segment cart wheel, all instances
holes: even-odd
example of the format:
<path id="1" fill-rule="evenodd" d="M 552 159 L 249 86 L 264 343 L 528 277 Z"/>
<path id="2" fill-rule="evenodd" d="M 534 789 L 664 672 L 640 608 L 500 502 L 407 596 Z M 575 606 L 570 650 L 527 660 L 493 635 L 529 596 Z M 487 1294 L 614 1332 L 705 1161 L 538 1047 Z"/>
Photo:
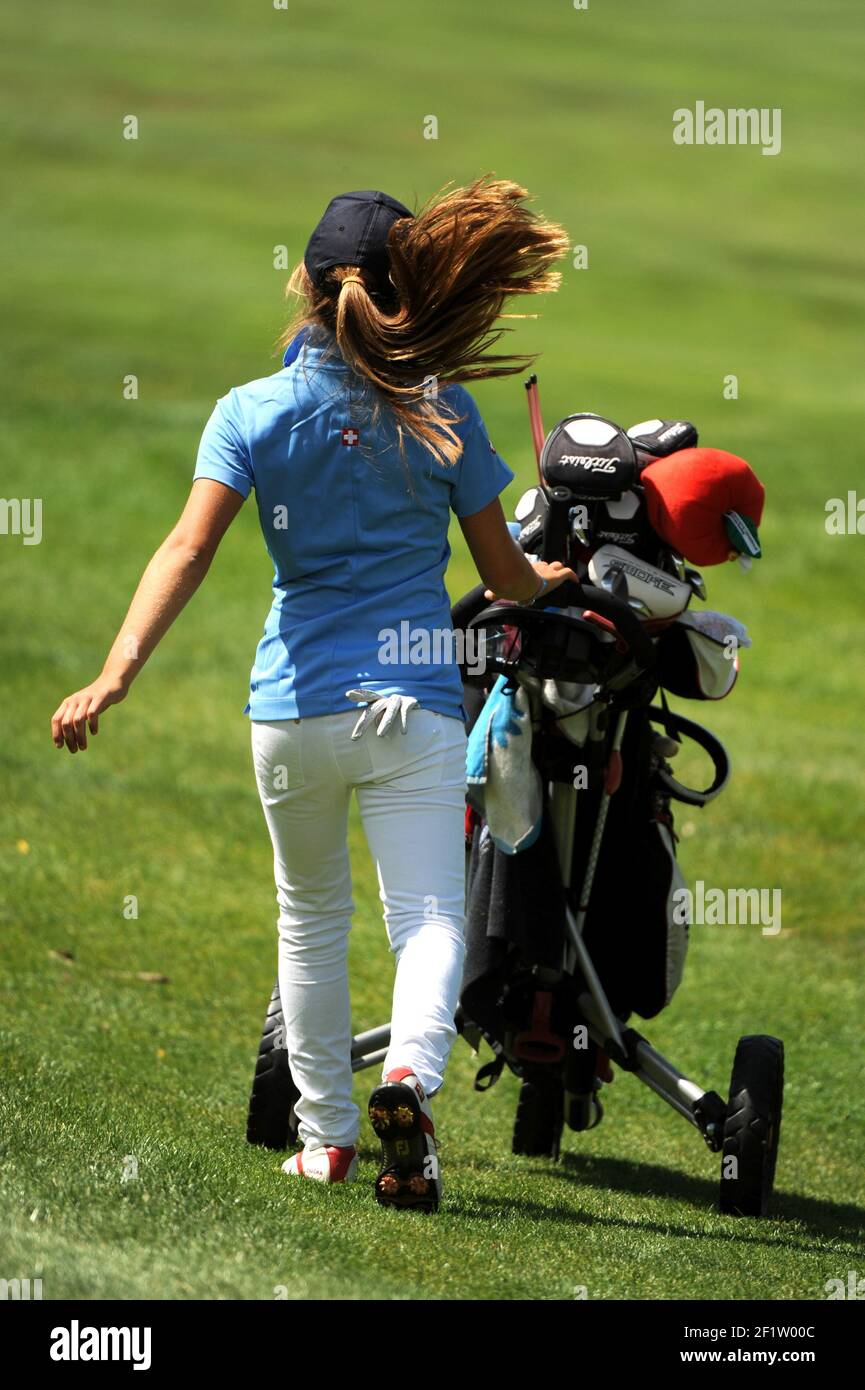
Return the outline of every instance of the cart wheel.
<path id="1" fill-rule="evenodd" d="M 285 1045 L 284 1024 L 278 982 L 270 999 L 260 1044 L 250 1099 L 247 1129 L 247 1139 L 249 1143 L 277 1150 L 283 1149 L 297 1142 L 297 1123 L 293 1106 L 300 1095 L 292 1077 Z"/>
<path id="2" fill-rule="evenodd" d="M 742 1037 L 738 1043 L 731 1077 L 730 1096 L 725 1119 L 720 1190 L 720 1210 L 725 1213 L 748 1216 L 763 1216 L 767 1214 L 774 1180 L 782 1112 L 784 1071 L 784 1047 L 779 1039 L 764 1034 Z"/>
<path id="3" fill-rule="evenodd" d="M 512 1153 L 517 1154 L 558 1158 L 564 1119 L 564 1090 L 561 1076 L 555 1072 L 548 1074 L 541 1072 L 527 1077 L 521 1084 L 513 1134 Z"/>

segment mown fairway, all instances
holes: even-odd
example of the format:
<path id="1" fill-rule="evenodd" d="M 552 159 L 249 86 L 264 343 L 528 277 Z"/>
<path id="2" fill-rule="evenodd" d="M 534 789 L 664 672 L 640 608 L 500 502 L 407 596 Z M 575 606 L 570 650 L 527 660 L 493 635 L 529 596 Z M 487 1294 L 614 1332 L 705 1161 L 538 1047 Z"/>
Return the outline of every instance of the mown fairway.
<path id="1" fill-rule="evenodd" d="M 208 0 L 154 0 L 141 7 L 77 0 L 50 9 L 8 0 L 0 24 L 6 178 L 2 496 L 43 499 L 42 544 L 0 534 L 3 682 L 0 1037 L 0 1277 L 42 1277 L 45 1297 L 245 1297 L 440 1298 L 640 1298 L 824 1298 L 824 1282 L 862 1264 L 862 909 L 862 576 L 865 536 L 826 536 L 824 503 L 862 486 L 863 182 L 859 133 L 865 36 L 855 0 L 736 0 L 722 6 L 630 0 L 577 13 L 568 2 L 358 6 L 298 0 L 287 11 Z M 679 1119 L 625 1075 L 608 1089 L 606 1122 L 586 1137 L 569 1134 L 558 1166 L 510 1155 L 515 1078 L 480 1097 L 470 1089 L 477 1062 L 460 1040 L 438 1105 L 447 1205 L 433 1220 L 378 1211 L 371 1192 L 375 1149 L 365 1128 L 362 1183 L 335 1191 L 283 1179 L 277 1158 L 243 1142 L 249 1077 L 276 961 L 271 854 L 254 787 L 243 708 L 249 667 L 269 599 L 270 570 L 250 502 L 228 536 L 202 591 L 85 755 L 54 750 L 48 720 L 61 697 L 96 677 L 142 567 L 183 505 L 200 431 L 218 394 L 278 366 L 270 351 L 284 312 L 273 247 L 286 244 L 292 264 L 329 197 L 346 188 L 381 187 L 409 202 L 489 169 L 524 182 L 590 258 L 511 340 L 536 351 L 546 420 L 587 408 L 629 424 L 656 414 L 694 418 L 704 441 L 745 454 L 768 485 L 763 560 L 748 577 L 735 566 L 707 573 L 710 604 L 743 618 L 755 640 L 730 701 L 691 710 L 727 742 L 736 770 L 730 790 L 702 813 L 679 808 L 680 854 L 689 882 L 783 890 L 783 931 L 769 938 L 757 926 L 695 927 L 685 984 L 668 1012 L 644 1031 L 685 1070 L 724 1093 L 737 1036 L 764 1031 L 786 1039 L 789 1080 L 773 1217 L 763 1223 L 720 1218 L 715 1207 L 719 1163 Z M 392 977 L 373 872 L 355 820 L 354 1016 L 357 1030 L 386 1021 Z M 674 146 L 671 113 L 696 102 L 783 109 L 783 151 Z M 509 507 L 534 475 L 522 388 L 518 379 L 477 389 L 496 445 L 518 471 Z M 457 531 L 448 588 L 455 598 L 475 580 Z M 138 141 L 121 138 L 126 115 L 140 120 Z M 422 138 L 427 115 L 439 118 L 438 140 Z M 139 399 L 122 396 L 128 374 L 139 377 Z M 363 1107 L 373 1075 L 362 1073 L 355 1094 Z M 722 395 L 729 374 L 739 378 L 738 400 Z"/>

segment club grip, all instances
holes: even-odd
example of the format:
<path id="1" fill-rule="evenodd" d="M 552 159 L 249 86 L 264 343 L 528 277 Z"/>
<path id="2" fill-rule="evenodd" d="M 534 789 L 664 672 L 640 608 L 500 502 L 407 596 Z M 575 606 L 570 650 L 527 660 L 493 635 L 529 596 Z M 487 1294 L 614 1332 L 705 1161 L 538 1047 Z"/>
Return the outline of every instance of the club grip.
<path id="1" fill-rule="evenodd" d="M 472 619 L 486 607 L 490 601 L 483 596 L 487 585 L 482 583 L 473 588 L 454 603 L 451 609 L 451 621 L 453 629 L 464 629 Z"/>

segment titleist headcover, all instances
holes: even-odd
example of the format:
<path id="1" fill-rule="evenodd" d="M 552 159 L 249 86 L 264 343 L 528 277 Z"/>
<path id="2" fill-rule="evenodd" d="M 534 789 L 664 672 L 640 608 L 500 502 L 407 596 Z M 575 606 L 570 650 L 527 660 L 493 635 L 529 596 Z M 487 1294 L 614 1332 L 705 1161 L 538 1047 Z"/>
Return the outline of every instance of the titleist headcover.
<path id="1" fill-rule="evenodd" d="M 548 488 L 567 488 L 575 501 L 592 501 L 618 497 L 635 482 L 637 475 L 637 461 L 634 445 L 621 428 L 611 421 L 595 414 L 579 413 L 565 418 L 552 429 L 544 444 L 540 461 L 541 474 Z"/>

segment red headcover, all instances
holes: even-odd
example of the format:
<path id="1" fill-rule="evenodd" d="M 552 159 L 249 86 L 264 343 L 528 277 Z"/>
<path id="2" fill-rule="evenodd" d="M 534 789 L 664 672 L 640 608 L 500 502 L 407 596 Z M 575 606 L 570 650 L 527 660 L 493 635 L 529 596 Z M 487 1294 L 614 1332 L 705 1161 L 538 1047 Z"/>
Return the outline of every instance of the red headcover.
<path id="1" fill-rule="evenodd" d="M 758 527 L 762 518 L 765 490 L 748 463 L 736 455 L 717 449 L 697 447 L 682 450 L 652 462 L 641 472 L 640 481 L 644 487 L 649 521 L 656 533 L 679 554 L 695 565 L 704 566 L 725 562 L 733 549 L 724 524 L 724 514 L 733 510 L 748 518 Z"/>

